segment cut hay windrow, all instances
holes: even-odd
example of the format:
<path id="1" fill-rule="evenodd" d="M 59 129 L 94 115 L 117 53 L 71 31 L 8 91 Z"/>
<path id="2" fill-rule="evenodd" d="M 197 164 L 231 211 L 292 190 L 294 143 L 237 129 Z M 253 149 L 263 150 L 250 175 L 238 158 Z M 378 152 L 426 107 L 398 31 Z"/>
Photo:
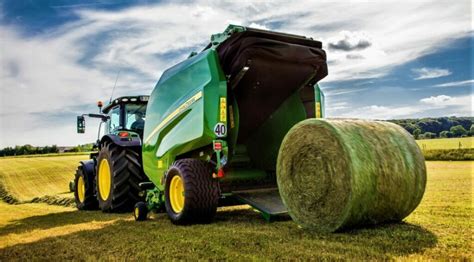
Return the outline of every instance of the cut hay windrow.
<path id="1" fill-rule="evenodd" d="M 277 179 L 281 197 L 294 221 L 304 228 L 322 232 L 330 232 L 358 226 L 400 221 L 411 213 L 419 204 L 425 191 L 426 179 L 426 168 L 422 153 L 413 138 L 402 128 L 394 124 L 380 121 L 308 119 L 297 124 L 286 135 L 280 148 L 277 166 Z"/>
<path id="2" fill-rule="evenodd" d="M 9 204 L 15 204 L 19 203 L 18 199 L 17 199 L 8 192 L 5 188 L 1 181 L 0 182 L 0 201 L 3 201 Z"/>
<path id="3" fill-rule="evenodd" d="M 41 197 L 36 197 L 34 198 L 30 201 L 27 203 L 45 203 L 50 205 L 54 205 L 70 207 L 75 207 L 76 205 L 75 201 L 73 197 L 69 197 L 49 196 L 43 196 Z"/>

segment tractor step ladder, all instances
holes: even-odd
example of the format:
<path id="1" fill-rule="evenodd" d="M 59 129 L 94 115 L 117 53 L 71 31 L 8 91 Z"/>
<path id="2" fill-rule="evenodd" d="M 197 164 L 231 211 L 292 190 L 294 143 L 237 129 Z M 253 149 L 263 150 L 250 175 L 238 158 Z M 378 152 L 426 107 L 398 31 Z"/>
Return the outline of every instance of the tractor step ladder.
<path id="1" fill-rule="evenodd" d="M 283 203 L 280 196 L 279 192 L 277 188 L 267 188 L 265 189 L 249 190 L 233 192 L 233 196 L 239 201 L 243 203 L 251 206 L 262 213 L 263 217 L 268 221 L 270 221 L 274 218 L 279 217 L 284 217 L 288 215 L 287 209 Z"/>

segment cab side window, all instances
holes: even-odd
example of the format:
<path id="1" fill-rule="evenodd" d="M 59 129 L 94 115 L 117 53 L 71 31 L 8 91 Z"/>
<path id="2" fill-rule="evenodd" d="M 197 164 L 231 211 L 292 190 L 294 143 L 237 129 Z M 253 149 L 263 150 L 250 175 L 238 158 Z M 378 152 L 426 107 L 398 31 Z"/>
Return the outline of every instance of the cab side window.
<path id="1" fill-rule="evenodd" d="M 120 108 L 119 106 L 115 106 L 110 112 L 109 128 L 109 132 L 112 132 L 118 130 L 120 127 Z"/>

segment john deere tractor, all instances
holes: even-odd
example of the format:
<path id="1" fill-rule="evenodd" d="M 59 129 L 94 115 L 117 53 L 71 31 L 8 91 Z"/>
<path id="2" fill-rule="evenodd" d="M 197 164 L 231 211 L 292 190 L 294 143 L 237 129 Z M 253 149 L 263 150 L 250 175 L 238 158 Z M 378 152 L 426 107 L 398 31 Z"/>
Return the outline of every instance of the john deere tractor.
<path id="1" fill-rule="evenodd" d="M 135 203 L 141 200 L 139 182 L 148 181 L 143 172 L 141 154 L 142 138 L 146 114 L 146 108 L 149 96 L 127 96 L 115 99 L 102 109 L 102 102 L 98 103 L 100 114 L 86 114 L 77 117 L 77 133 L 85 133 L 85 116 L 100 119 L 98 139 L 96 143 L 97 152 L 91 154 L 89 160 L 81 161 L 77 169 L 73 185 L 74 192 L 77 208 L 81 210 L 91 210 L 100 208 L 104 212 L 122 212 L 131 211 Z"/>

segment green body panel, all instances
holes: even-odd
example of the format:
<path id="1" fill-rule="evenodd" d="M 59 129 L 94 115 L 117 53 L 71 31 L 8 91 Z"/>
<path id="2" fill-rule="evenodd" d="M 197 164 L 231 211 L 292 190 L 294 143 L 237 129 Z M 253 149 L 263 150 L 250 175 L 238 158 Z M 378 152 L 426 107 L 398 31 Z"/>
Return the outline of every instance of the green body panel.
<path id="1" fill-rule="evenodd" d="M 219 107 L 220 97 L 226 97 L 227 86 L 225 78 L 219 66 L 216 52 L 212 48 L 188 59 L 164 72 L 151 95 L 147 107 L 147 121 L 145 125 L 143 151 L 143 164 L 145 173 L 156 186 L 162 190 L 161 179 L 165 172 L 177 156 L 211 144 L 213 140 L 217 138 L 213 130 L 215 125 L 220 122 Z"/>
<path id="2" fill-rule="evenodd" d="M 231 196 L 233 190 L 238 190 L 234 186 L 242 181 L 246 183 L 254 181 L 257 186 L 263 181 L 266 187 L 276 185 L 274 178 L 279 148 L 286 133 L 297 123 L 309 117 L 298 91 L 290 95 L 271 115 L 261 126 L 252 131 L 247 140 L 238 144 L 240 120 L 239 107 L 234 95 L 228 96 L 227 92 L 232 92 L 227 84 L 227 80 L 220 65 L 216 48 L 233 33 L 245 31 L 244 27 L 230 25 L 223 33 L 212 35 L 210 45 L 199 54 L 193 53 L 184 61 L 165 71 L 152 92 L 148 102 L 142 153 L 144 172 L 155 185 L 156 189 L 148 190 L 147 202 L 152 207 L 157 207 L 161 204 L 164 188 L 164 177 L 169 167 L 175 160 L 183 158 L 197 158 L 214 163 L 216 171 L 223 166 L 225 167 L 225 177 L 220 179 L 222 196 Z M 317 83 L 314 87 L 314 101 L 319 103 L 320 118 L 324 116 L 324 96 Z M 224 124 L 228 133 L 220 138 L 216 135 L 215 128 L 218 123 Z M 212 144 L 218 140 L 222 144 L 222 150 L 214 150 Z M 315 102 L 314 111 L 318 111 L 318 106 Z"/>
<path id="3" fill-rule="evenodd" d="M 276 110 L 262 126 L 255 131 L 246 144 L 247 153 L 255 167 L 268 171 L 274 171 L 276 167 L 276 162 L 281 142 L 288 131 L 297 123 L 307 118 L 306 112 L 302 102 L 297 91 L 294 94 L 287 98 L 285 102 Z M 321 115 L 318 117 L 324 117 L 324 95 L 319 86 L 315 84 L 314 88 L 315 96 L 315 102 L 319 102 Z M 234 143 L 230 143 L 232 149 L 237 138 L 236 134 L 232 133 L 233 129 L 230 129 L 229 137 L 233 138 Z"/>
<path id="4" fill-rule="evenodd" d="M 314 87 L 315 93 L 315 105 L 316 115 L 315 113 L 316 118 L 324 118 L 325 116 L 325 99 L 324 94 L 318 84 L 317 83 Z M 317 112 L 318 110 L 317 106 L 319 101 L 320 109 L 320 113 L 319 117 Z"/>
<path id="5" fill-rule="evenodd" d="M 249 155 L 256 167 L 266 170 L 273 171 L 276 169 L 276 160 L 278 155 L 278 151 L 282 140 L 290 128 L 302 120 L 306 119 L 306 113 L 298 93 L 296 92 L 287 99 L 271 116 L 249 139 L 247 146 L 247 150 Z"/>

